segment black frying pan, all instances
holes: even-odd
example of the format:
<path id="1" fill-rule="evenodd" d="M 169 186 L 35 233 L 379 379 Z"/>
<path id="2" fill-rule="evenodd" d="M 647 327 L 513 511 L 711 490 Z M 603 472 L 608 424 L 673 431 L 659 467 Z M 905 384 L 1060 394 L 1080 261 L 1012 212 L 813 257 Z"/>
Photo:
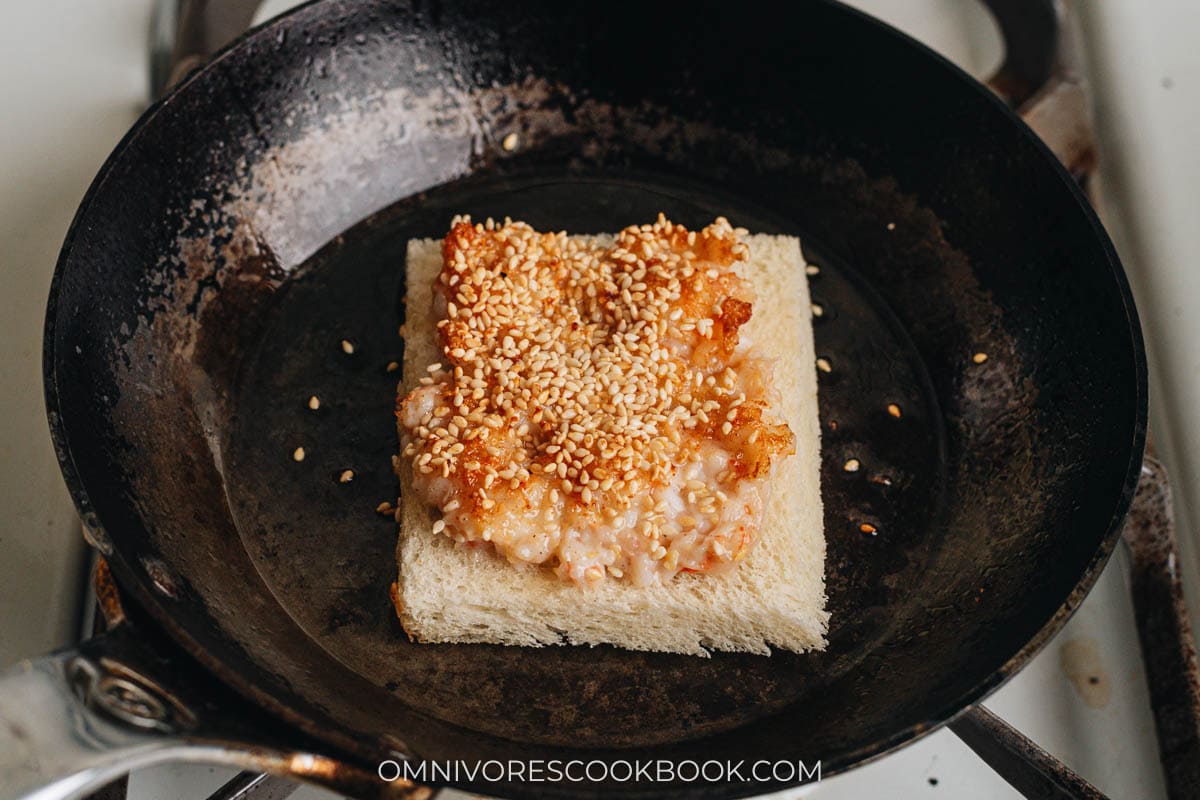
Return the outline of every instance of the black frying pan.
<path id="1" fill-rule="evenodd" d="M 278 734 L 367 767 L 395 752 L 422 758 L 819 759 L 826 776 L 929 732 L 1002 683 L 1064 622 L 1111 552 L 1139 472 L 1147 417 L 1145 362 L 1135 309 L 1112 246 L 1071 179 L 1037 138 L 985 89 L 929 51 L 882 25 L 834 3 L 800 2 L 785 19 L 769 6 L 436 3 L 411 7 L 333 0 L 305 7 L 242 39 L 148 112 L 119 146 L 85 197 L 58 262 L 46 324 L 46 389 L 54 442 L 91 541 L 105 557 L 143 629 L 159 633 L 278 725 Z M 402 256 L 409 237 L 441 235 L 455 212 L 522 218 L 541 228 L 607 232 L 662 212 L 692 226 L 721 214 L 754 231 L 798 234 L 815 265 L 816 343 L 833 370 L 819 375 L 831 630 L 827 653 L 699 658 L 580 647 L 538 649 L 410 644 L 388 603 L 395 526 L 372 509 L 394 495 L 392 397 L 403 309 Z M 93 696 L 120 648 L 111 644 L 64 668 L 94 705 L 134 717 L 162 691 L 159 733 L 194 740 L 231 700 L 217 688 L 193 701 L 173 667 L 125 653 L 127 687 Z M 769 791 L 793 780 L 754 784 L 619 784 L 613 790 L 724 796 Z M 594 785 L 477 784 L 491 794 L 579 796 Z M 290 770 L 348 786 L 337 764 Z"/>

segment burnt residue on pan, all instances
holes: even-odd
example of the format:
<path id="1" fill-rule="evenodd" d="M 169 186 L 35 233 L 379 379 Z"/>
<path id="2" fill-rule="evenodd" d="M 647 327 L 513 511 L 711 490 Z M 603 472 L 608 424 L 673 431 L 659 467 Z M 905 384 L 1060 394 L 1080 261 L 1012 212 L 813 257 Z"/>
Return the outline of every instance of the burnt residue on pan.
<path id="1" fill-rule="evenodd" d="M 302 267 L 269 309 L 262 338 L 249 345 L 228 444 L 229 493 L 247 551 L 282 604 L 313 639 L 350 668 L 394 690 L 407 704 L 457 724 L 533 741 L 640 746 L 725 730 L 817 691 L 849 670 L 890 630 L 907 587 L 919 582 L 938 550 L 943 452 L 942 416 L 919 357 L 895 317 L 859 276 L 825 255 L 818 238 L 804 238 L 809 259 L 824 266 L 811 283 L 829 311 L 814 323 L 818 350 L 834 354 L 840 368 L 820 376 L 821 416 L 843 421 L 824 441 L 823 493 L 829 544 L 827 583 L 834 620 L 829 653 L 807 656 L 779 652 L 770 659 L 722 654 L 710 660 L 662 654 L 632 654 L 609 648 L 549 652 L 534 656 L 520 648 L 415 646 L 403 634 L 385 591 L 395 576 L 394 523 L 375 514 L 376 498 L 396 495 L 390 459 L 396 449 L 392 411 L 396 376 L 380 369 L 395 348 L 407 240 L 443 234 L 454 213 L 519 217 L 542 229 L 590 232 L 616 229 L 663 213 L 696 227 L 723 213 L 758 232 L 781 232 L 780 223 L 718 190 L 647 175 L 618 179 L 541 173 L 450 186 L 380 213 L 348 232 Z M 896 476 L 887 489 L 839 470 L 843 451 L 857 452 L 870 467 Z M 351 486 L 330 484 L 330 469 L 351 462 L 361 465 Z M 883 413 L 884 398 L 899 398 L 910 411 L 903 425 Z M 284 456 L 289 442 L 303 442 L 309 455 L 300 468 Z M 884 533 L 868 542 L 853 521 L 870 516 Z M 306 414 L 300 399 L 315 393 L 324 398 L 325 415 Z M 585 685 L 596 706 L 560 702 Z M 645 712 L 645 706 L 676 708 L 673 725 Z M 345 335 L 360 343 L 351 360 L 335 345 Z M 505 711 L 516 692 L 525 698 Z"/>
<path id="2" fill-rule="evenodd" d="M 481 4 L 439 3 L 440 14 L 346 0 L 306 7 L 236 47 L 189 81 L 129 136 L 85 199 L 59 264 L 47 323 L 47 395 L 59 456 L 93 540 L 112 552 L 111 568 L 139 606 L 225 682 L 288 722 L 367 761 L 395 748 L 430 757 L 549 757 L 581 753 L 614 758 L 628 745 L 652 745 L 654 757 L 821 758 L 827 775 L 922 733 L 997 684 L 1030 655 L 1063 601 L 1090 583 L 1110 549 L 1130 492 L 1144 432 L 1144 362 L 1132 307 L 1111 251 L 1062 174 L 987 94 L 893 34 L 833 4 L 807 3 L 795 32 L 733 16 L 714 27 L 693 13 L 661 18 L 679 40 L 712 53 L 743 36 L 760 44 L 739 59 L 700 59 L 653 44 L 659 28 L 627 25 L 594 4 L 573 7 L 568 20 L 530 13 L 499 23 Z M 581 648 L 424 647 L 406 643 L 387 602 L 395 529 L 372 509 L 391 494 L 392 392 L 404 239 L 443 233 L 452 212 L 524 214 L 537 225 L 604 231 L 665 212 L 695 225 L 720 212 L 753 229 L 798 234 L 820 271 L 811 282 L 824 311 L 815 334 L 831 370 L 820 372 L 831 629 L 827 654 L 696 658 Z M 709 787 L 714 796 L 770 787 Z M 350 466 L 356 479 L 343 485 L 329 476 Z M 322 399 L 319 415 L 303 408 L 313 393 Z"/>

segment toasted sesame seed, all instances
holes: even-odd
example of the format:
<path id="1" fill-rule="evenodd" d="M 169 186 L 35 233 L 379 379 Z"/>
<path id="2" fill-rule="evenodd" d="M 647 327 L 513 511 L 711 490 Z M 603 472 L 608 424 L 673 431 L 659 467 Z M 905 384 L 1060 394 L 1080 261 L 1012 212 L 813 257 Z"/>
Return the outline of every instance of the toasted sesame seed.
<path id="1" fill-rule="evenodd" d="M 446 311 L 437 324 L 442 360 L 428 368 L 420 383 L 435 390 L 432 412 L 410 429 L 404 452 L 421 474 L 436 473 L 478 490 L 468 496 L 467 511 L 485 510 L 535 497 L 536 486 L 549 484 L 550 503 L 535 515 L 551 526 L 559 524 L 560 503 L 590 505 L 596 518 L 617 529 L 644 523 L 656 556 L 673 572 L 681 556 L 667 546 L 681 524 L 702 538 L 719 523 L 718 503 L 737 503 L 736 484 L 744 476 L 723 470 L 719 497 L 702 480 L 687 488 L 685 514 L 668 520 L 665 504 L 652 500 L 648 510 L 638 498 L 651 499 L 649 488 L 669 486 L 677 468 L 697 459 L 698 444 L 709 440 L 730 451 L 743 445 L 718 438 L 744 426 L 753 444 L 761 431 L 781 426 L 763 389 L 749 390 L 739 364 L 759 358 L 753 353 L 716 372 L 691 361 L 690 350 L 702 347 L 721 354 L 738 331 L 727 319 L 725 299 L 748 296 L 733 265 L 747 256 L 740 232 L 722 218 L 698 233 L 674 225 L 661 216 L 655 224 L 629 226 L 610 246 L 536 232 L 520 222 L 474 224 L 460 216 L 444 243 L 445 265 L 434 290 L 442 292 Z M 517 561 L 540 549 L 524 536 L 497 544 L 496 549 Z M 774 459 L 789 439 L 772 435 L 758 449 Z M 612 557 L 622 565 L 636 555 L 614 539 Z M 492 538 L 485 524 L 476 535 L 455 532 L 464 541 Z M 617 578 L 625 573 L 614 567 L 607 572 Z"/>
<path id="2" fill-rule="evenodd" d="M 304 460 L 306 456 L 305 448 L 301 447 L 297 447 L 293 452 L 292 456 L 295 461 L 300 462 Z"/>
<path id="3" fill-rule="evenodd" d="M 820 270 L 818 266 L 813 264 L 810 264 L 805 267 L 805 272 L 807 276 L 815 276 L 819 274 Z"/>
<path id="4" fill-rule="evenodd" d="M 517 149 L 519 142 L 519 138 L 517 133 L 513 132 L 505 136 L 502 141 L 502 148 L 506 151 L 511 152 Z"/>
<path id="5" fill-rule="evenodd" d="M 820 356 L 816 361 L 817 368 L 821 371 L 827 373 L 832 373 L 832 365 L 829 359 Z"/>
<path id="6" fill-rule="evenodd" d="M 340 474 L 338 479 L 340 483 L 349 483 L 354 479 L 355 475 L 354 471 L 349 469 L 344 469 Z"/>
<path id="7" fill-rule="evenodd" d="M 824 314 L 824 310 L 822 306 L 818 304 L 814 303 L 811 306 L 811 312 L 813 317 L 817 318 L 821 318 Z"/>
<path id="8" fill-rule="evenodd" d="M 393 360 L 388 362 L 386 366 L 386 372 L 391 373 L 397 371 L 400 367 L 399 363 Z"/>
<path id="9" fill-rule="evenodd" d="M 844 471 L 853 473 L 859 471 L 861 465 L 859 460 L 855 458 L 851 458 L 846 461 L 843 466 Z"/>
<path id="10" fill-rule="evenodd" d="M 867 534 L 873 535 L 877 533 L 877 528 L 872 523 L 864 522 L 859 525 L 859 529 L 862 533 Z"/>
<path id="11" fill-rule="evenodd" d="M 981 352 L 976 352 L 972 357 L 973 362 L 978 365 L 985 363 L 988 359 L 988 354 Z"/>
<path id="12" fill-rule="evenodd" d="M 446 522 L 442 519 L 438 519 L 433 523 L 432 528 L 432 532 L 435 534 L 440 533 L 446 529 Z"/>
<path id="13" fill-rule="evenodd" d="M 892 404 L 888 404 L 887 409 L 888 414 L 895 418 L 901 418 L 902 414 L 900 406 L 894 403 L 890 403 Z"/>
<path id="14" fill-rule="evenodd" d="M 315 395 L 309 397 L 309 399 L 307 404 L 309 409 L 314 410 L 318 410 L 320 407 L 320 402 L 319 398 Z"/>
<path id="15" fill-rule="evenodd" d="M 342 349 L 344 353 L 349 354 L 353 354 L 355 351 L 355 347 L 348 339 L 343 339 L 340 344 Z"/>
<path id="16" fill-rule="evenodd" d="M 896 229 L 896 224 L 893 222 L 888 222 L 886 226 L 887 231 L 892 231 Z"/>
<path id="17" fill-rule="evenodd" d="M 383 515 L 390 515 L 396 510 L 390 502 L 384 501 L 379 504 L 376 508 L 376 512 Z"/>

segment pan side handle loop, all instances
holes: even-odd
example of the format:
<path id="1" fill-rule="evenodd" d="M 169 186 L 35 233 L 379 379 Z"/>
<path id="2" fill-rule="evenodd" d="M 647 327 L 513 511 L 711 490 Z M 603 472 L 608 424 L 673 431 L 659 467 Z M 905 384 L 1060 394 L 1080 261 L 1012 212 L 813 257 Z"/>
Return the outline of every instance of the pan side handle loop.
<path id="1" fill-rule="evenodd" d="M 1087 92 L 1080 65 L 1081 57 L 1069 15 L 1069 0 L 984 0 L 997 23 L 1005 46 L 1005 60 L 997 72 L 986 81 L 987 85 L 1019 113 L 1077 180 L 1086 177 L 1097 165 Z"/>

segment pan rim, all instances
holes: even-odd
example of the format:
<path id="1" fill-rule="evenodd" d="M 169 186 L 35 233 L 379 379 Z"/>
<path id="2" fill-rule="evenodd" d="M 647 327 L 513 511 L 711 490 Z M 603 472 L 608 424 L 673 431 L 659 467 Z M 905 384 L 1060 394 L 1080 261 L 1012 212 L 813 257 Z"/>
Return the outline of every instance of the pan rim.
<path id="1" fill-rule="evenodd" d="M 834 7 L 919 51 L 955 76 L 964 89 L 982 97 L 1016 126 L 1021 138 L 1033 147 L 1068 192 L 1100 246 L 1123 307 L 1133 359 L 1135 408 L 1129 454 L 1119 494 L 1114 498 L 1109 525 L 1094 556 L 1088 561 L 1074 589 L 1024 646 L 941 710 L 861 749 L 841 754 L 822 771 L 830 775 L 871 762 L 945 725 L 995 692 L 1032 659 L 1066 623 L 1095 583 L 1114 550 L 1137 487 L 1146 443 L 1148 406 L 1148 365 L 1141 325 L 1128 278 L 1107 232 L 1075 181 L 1036 133 L 1011 109 L 984 86 L 940 54 L 884 22 L 835 0 L 820 0 L 824 5 Z M 223 61 L 323 0 L 312 0 L 251 29 L 221 49 L 210 61 L 184 78 L 167 95 L 151 104 L 114 147 L 85 193 L 63 240 L 51 282 L 43 331 L 43 387 L 51 438 L 64 479 L 91 544 L 103 552 L 107 534 L 97 517 L 75 461 L 60 404 L 55 336 L 57 330 L 61 282 L 82 224 L 118 162 L 164 108 L 189 87 L 216 72 Z M 367 750 L 345 736 L 320 727 L 241 674 L 232 673 L 190 633 L 172 619 L 168 609 L 148 590 L 118 551 L 106 554 L 123 587 L 184 652 L 224 684 L 287 723 L 351 753 L 366 754 Z M 727 789 L 730 797 L 760 793 L 767 786 L 711 785 L 708 790 Z"/>

